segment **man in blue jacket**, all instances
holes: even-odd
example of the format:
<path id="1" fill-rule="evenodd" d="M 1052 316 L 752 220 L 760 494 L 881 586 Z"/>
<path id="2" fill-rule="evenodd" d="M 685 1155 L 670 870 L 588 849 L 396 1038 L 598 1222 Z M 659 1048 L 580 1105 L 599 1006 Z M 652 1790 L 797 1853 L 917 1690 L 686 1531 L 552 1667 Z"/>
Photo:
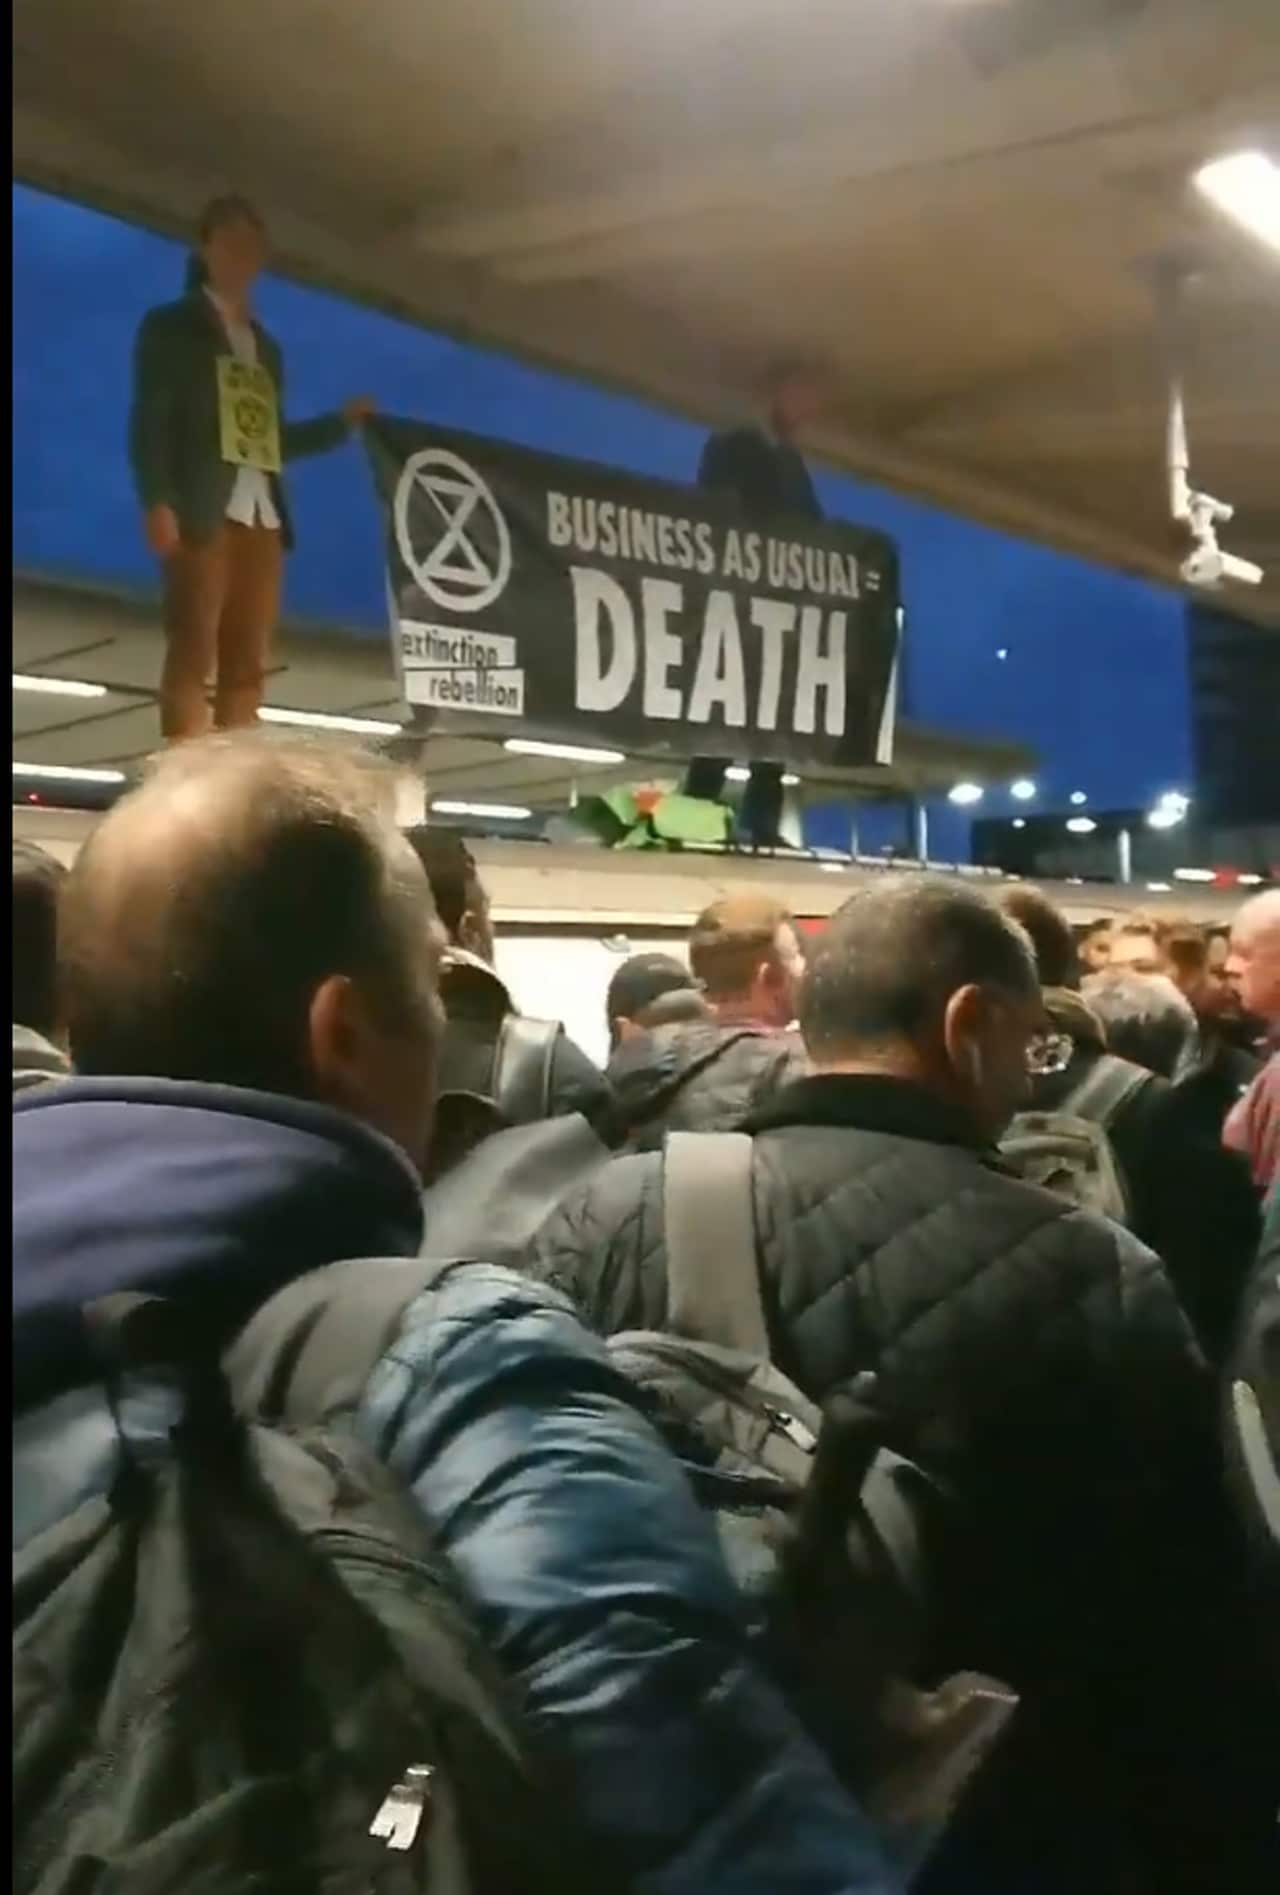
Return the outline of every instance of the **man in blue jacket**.
<path id="1" fill-rule="evenodd" d="M 430 1136 L 438 935 L 423 871 L 392 825 L 390 784 L 372 765 L 326 747 L 240 735 L 183 746 L 102 822 L 70 876 L 63 919 L 68 1025 L 77 1078 L 18 1101 L 14 1115 L 14 1546 L 111 1482 L 118 1450 L 115 1430 L 93 1383 L 80 1311 L 87 1300 L 124 1290 L 159 1292 L 183 1305 L 211 1339 L 232 1336 L 276 1288 L 342 1257 L 414 1255 L 423 1236 L 418 1176 Z M 895 1886 L 859 1814 L 751 1659 L 743 1616 L 711 1530 L 622 1380 L 558 1295 L 480 1263 L 453 1270 L 431 1297 L 432 1321 L 412 1310 L 367 1386 L 355 1424 L 432 1518 L 498 1656 L 521 1684 L 532 1718 L 564 1769 L 583 1820 L 611 1869 L 648 1895 L 879 1895 Z"/>

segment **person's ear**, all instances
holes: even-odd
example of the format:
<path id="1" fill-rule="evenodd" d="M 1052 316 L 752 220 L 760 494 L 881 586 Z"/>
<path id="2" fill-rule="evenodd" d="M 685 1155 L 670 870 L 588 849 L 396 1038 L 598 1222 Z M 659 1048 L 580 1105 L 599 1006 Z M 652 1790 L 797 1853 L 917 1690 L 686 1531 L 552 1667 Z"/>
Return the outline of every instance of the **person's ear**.
<path id="1" fill-rule="evenodd" d="M 955 1075 L 979 1089 L 983 1081 L 981 1039 L 985 1016 L 985 998 L 978 984 L 970 983 L 955 990 L 948 1000 L 944 1012 L 942 1027 L 942 1038 L 948 1064 Z"/>
<path id="2" fill-rule="evenodd" d="M 334 974 L 321 982 L 312 996 L 307 1018 L 309 1064 L 317 1097 L 324 1102 L 368 1118 L 369 1114 L 369 1057 L 375 1029 L 363 994 L 350 976 Z"/>
<path id="3" fill-rule="evenodd" d="M 460 918 L 457 932 L 459 944 L 466 950 L 487 961 L 492 957 L 492 941 L 485 915 L 468 907 Z"/>

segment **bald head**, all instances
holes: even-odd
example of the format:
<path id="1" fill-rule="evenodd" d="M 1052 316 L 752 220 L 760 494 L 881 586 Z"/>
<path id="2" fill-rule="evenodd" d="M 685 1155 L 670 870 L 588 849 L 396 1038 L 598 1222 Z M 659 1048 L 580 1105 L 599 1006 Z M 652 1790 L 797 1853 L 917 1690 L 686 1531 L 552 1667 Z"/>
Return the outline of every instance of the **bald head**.
<path id="1" fill-rule="evenodd" d="M 1271 1026 L 1280 1025 L 1280 888 L 1264 892 L 1245 903 L 1234 921 L 1225 973 L 1246 1011 Z"/>
<path id="2" fill-rule="evenodd" d="M 248 733 L 188 744 L 163 756 L 142 786 L 111 810 L 85 847 L 67 884 L 61 934 L 69 1034 L 74 1064 L 84 1073 L 187 1079 L 319 1099 L 345 1107 L 409 1145 L 417 1136 L 414 1101 L 428 1098 L 435 1022 L 433 918 L 425 875 L 393 825 L 393 777 L 380 766 L 333 745 Z M 402 1058 L 390 1057 L 398 1036 Z"/>

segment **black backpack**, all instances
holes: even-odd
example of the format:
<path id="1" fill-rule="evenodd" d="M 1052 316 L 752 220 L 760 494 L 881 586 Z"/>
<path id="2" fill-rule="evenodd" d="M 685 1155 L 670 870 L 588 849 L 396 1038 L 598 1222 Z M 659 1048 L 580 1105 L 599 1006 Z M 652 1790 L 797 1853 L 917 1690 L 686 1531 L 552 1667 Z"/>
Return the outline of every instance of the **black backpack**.
<path id="1" fill-rule="evenodd" d="M 89 1500 L 20 1549 L 14 1561 L 14 1887 L 25 1895 L 364 1895 L 541 1895 L 601 1886 L 579 1875 L 565 1822 L 531 1753 L 517 1705 L 497 1671 L 423 1519 L 396 1483 L 342 1425 L 315 1425 L 329 1410 L 300 1388 L 287 1404 L 297 1431 L 239 1419 L 222 1366 L 200 1354 L 177 1307 L 147 1297 L 113 1297 L 89 1311 L 121 1433 L 121 1468 L 109 1494 Z M 293 1376 L 274 1351 L 288 1325 L 268 1303 L 230 1357 L 238 1407 L 260 1414 Z M 177 1417 L 166 1453 L 130 1447 L 125 1431 L 129 1377 L 145 1375 L 150 1400 L 164 1387 Z M 358 1393 L 362 1377 L 348 1357 L 346 1391 Z"/>

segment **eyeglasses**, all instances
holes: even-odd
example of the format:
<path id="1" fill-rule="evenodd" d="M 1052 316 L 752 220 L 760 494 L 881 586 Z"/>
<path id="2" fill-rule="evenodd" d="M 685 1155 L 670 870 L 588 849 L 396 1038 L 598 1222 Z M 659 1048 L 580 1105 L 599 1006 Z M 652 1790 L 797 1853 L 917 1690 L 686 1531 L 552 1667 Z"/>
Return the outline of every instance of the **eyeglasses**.
<path id="1" fill-rule="evenodd" d="M 1074 1042 L 1069 1034 L 1051 1030 L 1035 1033 L 1027 1045 L 1026 1064 L 1029 1074 L 1034 1077 L 1048 1076 L 1065 1071 L 1070 1063 L 1074 1049 Z"/>

